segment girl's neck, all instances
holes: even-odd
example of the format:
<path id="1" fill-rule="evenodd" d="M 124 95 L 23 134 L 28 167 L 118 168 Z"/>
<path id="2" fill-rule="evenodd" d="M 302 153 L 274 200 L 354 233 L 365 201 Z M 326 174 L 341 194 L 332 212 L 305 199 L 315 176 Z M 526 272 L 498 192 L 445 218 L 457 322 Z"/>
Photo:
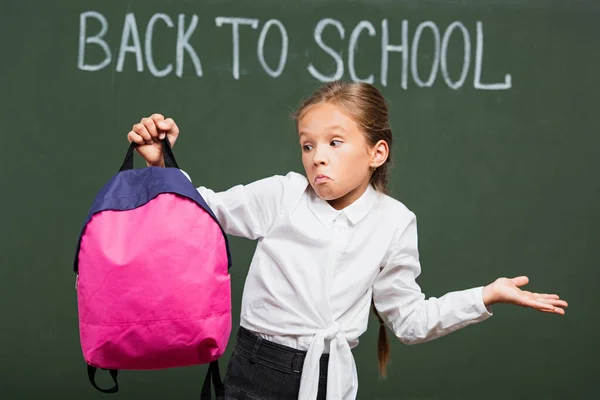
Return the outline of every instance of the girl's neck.
<path id="1" fill-rule="evenodd" d="M 327 200 L 330 206 L 339 211 L 349 206 L 357 200 L 364 194 L 368 187 L 371 181 L 366 181 L 357 187 L 353 189 L 347 193 L 343 196 L 339 198 L 331 200 Z"/>

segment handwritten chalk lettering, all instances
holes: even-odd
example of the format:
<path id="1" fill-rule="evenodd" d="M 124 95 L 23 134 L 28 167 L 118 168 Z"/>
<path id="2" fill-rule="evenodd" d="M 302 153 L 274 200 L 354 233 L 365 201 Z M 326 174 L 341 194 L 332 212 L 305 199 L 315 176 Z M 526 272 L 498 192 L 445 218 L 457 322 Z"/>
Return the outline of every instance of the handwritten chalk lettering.
<path id="1" fill-rule="evenodd" d="M 358 78 L 355 71 L 354 60 L 355 62 L 355 53 L 357 46 L 358 38 L 363 29 L 367 29 L 370 37 L 374 37 L 376 33 L 374 26 L 368 21 L 360 21 L 354 29 L 351 34 L 348 47 L 348 68 L 351 79 L 356 82 L 366 82 L 372 84 L 374 81 L 374 77 L 371 73 L 367 78 L 363 79 Z"/>
<path id="2" fill-rule="evenodd" d="M 440 34 L 441 30 L 433 21 L 425 21 L 418 25 L 413 38 L 411 52 L 409 48 L 408 21 L 404 19 L 401 24 L 400 44 L 390 44 L 390 30 L 388 20 L 384 18 L 381 23 L 381 70 L 380 82 L 385 87 L 388 83 L 389 61 L 389 53 L 396 52 L 402 53 L 401 76 L 401 88 L 408 89 L 408 64 L 410 60 L 411 73 L 413 80 L 418 87 L 433 87 L 441 65 L 442 74 L 444 81 L 448 87 L 455 90 L 463 86 L 466 81 L 471 65 L 472 56 L 471 38 L 468 30 L 462 22 L 456 21 L 450 24 L 446 29 L 440 43 Z M 343 40 L 345 29 L 339 21 L 327 17 L 317 23 L 314 33 L 314 38 L 317 44 L 334 59 L 336 66 L 336 73 L 330 76 L 322 75 L 311 63 L 308 69 L 312 76 L 323 82 L 327 82 L 341 78 L 344 73 L 344 63 L 341 55 L 323 42 L 322 33 L 326 26 L 335 25 Z M 512 88 L 512 78 L 510 74 L 506 74 L 503 83 L 481 83 L 484 39 L 483 34 L 483 25 L 482 21 L 476 21 L 476 42 L 474 88 L 481 90 L 506 90 Z M 463 57 L 461 71 L 458 80 L 454 81 L 450 78 L 448 64 L 448 51 L 449 43 L 452 33 L 458 28 L 463 38 Z M 432 31 L 434 42 L 432 54 L 433 59 L 431 69 L 427 80 L 422 81 L 417 68 L 418 62 L 420 40 L 425 28 Z M 370 36 L 375 36 L 375 28 L 367 21 L 361 21 L 353 30 L 350 39 L 348 55 L 348 68 L 351 80 L 356 81 L 374 82 L 372 74 L 364 79 L 358 77 L 354 68 L 354 63 L 357 52 L 356 44 L 361 31 L 367 28 Z"/>
<path id="3" fill-rule="evenodd" d="M 482 64 L 483 58 L 483 29 L 481 20 L 476 22 L 477 35 L 476 58 L 475 69 L 474 86 L 476 89 L 491 90 L 504 90 L 508 89 L 512 87 L 512 78 L 510 74 L 506 74 L 504 83 L 499 83 L 487 84 L 481 83 Z"/>
<path id="4" fill-rule="evenodd" d="M 384 19 L 382 23 L 381 83 L 384 87 L 388 85 L 389 52 L 402 52 L 402 66 L 401 87 L 407 90 L 407 65 L 410 57 L 411 73 L 413 80 L 418 87 L 429 87 L 434 84 L 440 65 L 445 84 L 450 88 L 455 90 L 463 86 L 468 75 L 471 63 L 471 40 L 468 29 L 462 22 L 456 21 L 450 24 L 445 31 L 440 44 L 440 30 L 434 22 L 428 21 L 419 24 L 413 37 L 411 53 L 408 52 L 408 21 L 402 20 L 401 39 L 401 45 L 390 45 L 388 20 Z M 506 90 L 512 88 L 512 78 L 510 74 L 506 74 L 504 83 L 481 83 L 483 55 L 483 24 L 480 20 L 476 22 L 476 42 L 474 84 L 474 89 L 485 90 Z M 420 38 L 425 28 L 429 28 L 433 34 L 434 42 L 432 67 L 427 81 L 421 80 L 417 68 L 417 64 Z M 458 28 L 462 34 L 463 40 L 463 61 L 459 79 L 453 82 L 449 75 L 447 58 L 449 42 L 452 32 Z"/>
<path id="5" fill-rule="evenodd" d="M 190 25 L 186 31 L 185 26 L 185 14 L 179 14 L 178 19 L 178 32 L 176 46 L 176 74 L 180 79 L 183 75 L 184 55 L 184 51 L 188 53 L 194 65 L 197 77 L 202 77 L 203 74 L 201 62 L 197 54 L 193 48 L 189 43 L 189 41 L 198 24 L 198 17 L 193 14 Z"/>
<path id="6" fill-rule="evenodd" d="M 441 51 L 442 55 L 441 60 L 441 69 L 444 80 L 451 89 L 457 89 L 462 87 L 467 77 L 470 65 L 471 45 L 469 34 L 465 25 L 458 21 L 456 21 L 449 25 L 445 32 L 442 40 Z M 462 33 L 463 41 L 463 64 L 460 77 L 457 82 L 452 81 L 449 75 L 447 63 L 447 52 L 448 46 L 452 33 L 458 27 Z"/>
<path id="7" fill-rule="evenodd" d="M 169 63 L 164 69 L 159 70 L 155 64 L 152 47 L 156 23 L 160 20 L 169 28 L 174 28 L 174 23 L 168 15 L 160 13 L 154 14 L 150 19 L 147 25 L 144 40 L 144 49 L 143 53 L 136 19 L 134 13 L 128 13 L 125 17 L 121 37 L 116 68 L 117 72 L 122 72 L 124 68 L 127 54 L 132 52 L 135 56 L 136 71 L 144 72 L 144 59 L 151 74 L 156 77 L 164 77 L 173 72 L 173 64 Z M 87 71 L 98 71 L 108 66 L 112 60 L 112 53 L 108 44 L 104 39 L 109 27 L 106 19 L 101 13 L 94 11 L 87 11 L 80 14 L 80 25 L 78 63 L 78 68 Z M 189 41 L 197 26 L 199 18 L 195 15 L 192 16 L 190 25 L 186 27 L 185 14 L 180 14 L 178 20 L 178 29 L 176 47 L 176 75 L 181 78 L 183 74 L 184 56 L 186 52 L 191 58 L 198 76 L 202 77 L 202 66 L 199 58 Z M 99 45 L 105 53 L 105 58 L 99 64 L 88 64 L 85 59 L 86 47 L 91 44 Z M 92 36 L 87 36 L 87 27 L 89 19 L 94 19 L 100 23 L 101 27 L 100 32 Z"/>
<path id="8" fill-rule="evenodd" d="M 148 68 L 152 75 L 156 77 L 162 77 L 166 76 L 172 72 L 173 68 L 173 64 L 168 64 L 167 67 L 162 70 L 158 70 L 154 62 L 152 50 L 152 41 L 155 23 L 159 20 L 162 20 L 169 28 L 173 28 L 174 25 L 171 19 L 168 15 L 159 13 L 152 16 L 147 25 L 145 37 L 145 57 Z"/>
<path id="9" fill-rule="evenodd" d="M 105 17 L 97 11 L 88 11 L 80 14 L 80 25 L 78 57 L 78 68 L 85 71 L 98 71 L 110 64 L 112 56 L 109 46 L 103 39 L 108 30 L 108 23 Z M 85 52 L 87 44 L 97 44 L 105 51 L 105 57 L 103 61 L 97 64 L 86 64 L 85 59 Z M 101 31 L 94 36 L 87 37 L 87 22 L 88 18 L 96 19 L 101 25 Z"/>
<path id="10" fill-rule="evenodd" d="M 412 46 L 411 71 L 413 79 L 418 87 L 430 87 L 434 84 L 438 71 L 440 59 L 440 35 L 438 27 L 431 21 L 426 21 L 418 25 L 413 39 Z M 434 40 L 433 55 L 433 62 L 428 80 L 424 82 L 420 79 L 417 68 L 418 52 L 420 40 L 422 33 L 425 28 L 429 28 L 433 33 Z"/>
<path id="11" fill-rule="evenodd" d="M 239 25 L 250 25 L 254 29 L 258 29 L 258 20 L 249 18 L 225 17 L 217 17 L 215 20 L 217 26 L 220 27 L 226 24 L 232 24 L 233 52 L 233 75 L 234 79 L 239 80 Z"/>
<path id="12" fill-rule="evenodd" d="M 387 19 L 382 19 L 382 38 L 381 74 L 381 83 L 384 87 L 387 86 L 388 70 L 388 61 L 390 52 L 398 52 L 402 53 L 401 86 L 403 89 L 407 89 L 407 78 L 409 54 L 408 51 L 408 20 L 402 20 L 401 31 L 401 45 L 390 45 L 388 21 Z"/>
<path id="13" fill-rule="evenodd" d="M 118 60 L 116 70 L 119 72 L 123 71 L 123 66 L 126 53 L 134 53 L 136 58 L 136 67 L 138 72 L 143 72 L 143 63 L 141 46 L 134 13 L 128 13 L 126 16 L 121 38 L 121 42 Z M 131 37 L 133 41 L 133 45 L 129 45 L 129 38 Z"/>
<path id="14" fill-rule="evenodd" d="M 283 24 L 279 20 L 271 19 L 265 23 L 261 30 L 257 47 L 257 55 L 262 67 L 271 77 L 276 78 L 281 75 L 286 65 L 288 52 L 288 37 L 287 32 Z M 273 24 L 279 29 L 282 41 L 281 45 L 280 58 L 278 66 L 276 70 L 273 70 L 268 66 L 264 57 L 264 47 L 266 38 L 270 28 Z"/>
<path id="15" fill-rule="evenodd" d="M 342 57 L 332 48 L 324 44 L 322 37 L 322 34 L 325 28 L 329 25 L 333 25 L 339 32 L 341 39 L 344 39 L 345 33 L 344 28 L 340 21 L 329 18 L 324 18 L 316 26 L 314 32 L 314 38 L 316 43 L 336 61 L 336 71 L 333 75 L 329 76 L 321 74 L 311 63 L 307 68 L 312 76 L 322 82 L 329 82 L 341 79 L 344 73 L 344 63 Z"/>
<path id="16" fill-rule="evenodd" d="M 454 21 L 444 28 L 429 20 L 417 24 L 413 36 L 409 35 L 409 21 L 405 19 L 392 24 L 387 18 L 381 20 L 380 57 L 379 82 L 384 87 L 389 86 L 390 74 L 399 78 L 401 88 L 407 90 L 410 83 L 419 88 L 434 86 L 439 75 L 443 78 L 443 84 L 453 90 L 463 88 L 473 69 L 473 87 L 478 90 L 507 90 L 512 88 L 512 74 L 504 74 L 504 82 L 483 82 L 484 41 L 483 22 L 477 20 L 472 33 L 462 21 Z M 162 78 L 173 73 L 182 79 L 186 54 L 191 59 L 197 76 L 203 77 L 202 64 L 190 41 L 198 25 L 198 16 L 192 14 L 190 19 L 184 14 L 178 14 L 175 63 L 160 61 L 158 67 L 153 52 L 153 43 L 158 36 L 175 28 L 175 22 L 169 15 L 162 13 L 152 15 L 146 26 L 143 48 L 135 15 L 127 12 L 124 19 L 117 56 L 116 71 L 123 71 L 127 60 L 135 61 L 135 71 L 144 72 L 145 65 L 152 76 Z M 361 20 L 351 30 L 350 36 L 346 39 L 346 28 L 341 21 L 331 18 L 321 18 L 314 27 L 313 36 L 314 42 L 331 60 L 333 73 L 327 74 L 322 72 L 308 59 L 306 69 L 312 77 L 322 82 L 329 82 L 342 79 L 346 73 L 352 81 L 374 83 L 377 75 L 366 70 L 359 74 L 355 69 L 361 56 L 359 42 L 364 47 L 373 45 L 377 41 L 377 30 L 371 21 Z M 284 24 L 278 19 L 268 19 L 261 27 L 260 20 L 253 18 L 220 16 L 215 18 L 216 28 L 231 24 L 232 52 L 232 75 L 235 80 L 240 80 L 240 26 L 246 25 L 255 30 L 260 29 L 256 49 L 257 58 L 266 75 L 276 79 L 282 76 L 288 63 L 290 36 Z M 106 37 L 110 26 L 107 19 L 98 11 L 86 11 L 79 15 L 80 22 L 77 65 L 80 70 L 92 72 L 102 70 L 112 63 L 113 55 Z M 346 47 L 337 50 L 323 39 L 325 29 L 335 29 L 341 40 L 347 40 L 347 58 L 344 57 Z M 280 35 L 279 58 L 267 63 L 265 52 L 269 45 L 266 40 L 274 36 Z M 457 60 L 460 74 L 451 76 L 449 60 Z M 424 37 L 432 37 L 433 42 L 431 47 L 422 43 Z M 430 69 L 418 62 L 425 59 L 431 59 Z M 452 51 L 462 52 L 462 58 L 449 57 Z M 94 51 L 85 56 L 95 46 L 99 46 L 102 52 Z M 301 49 L 296 49 L 297 54 L 309 54 Z M 401 53 L 397 57 L 391 53 Z M 98 54 L 102 55 L 99 61 Z"/>

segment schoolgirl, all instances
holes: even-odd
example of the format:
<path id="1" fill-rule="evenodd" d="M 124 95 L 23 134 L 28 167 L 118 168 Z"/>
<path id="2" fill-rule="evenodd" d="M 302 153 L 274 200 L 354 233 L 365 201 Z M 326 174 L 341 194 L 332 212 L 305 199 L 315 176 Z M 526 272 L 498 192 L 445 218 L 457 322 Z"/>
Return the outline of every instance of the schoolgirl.
<path id="1" fill-rule="evenodd" d="M 528 283 L 528 277 L 500 278 L 487 285 L 448 293 L 441 297 L 426 299 L 416 281 L 421 271 L 419 260 L 416 217 L 406 206 L 386 194 L 392 143 L 387 104 L 380 92 L 371 84 L 334 82 L 323 86 L 302 103 L 295 115 L 298 138 L 305 174 L 291 173 L 273 176 L 217 193 L 201 185 L 198 189 L 228 233 L 258 241 L 244 287 L 237 341 L 224 378 L 226 399 L 356 399 L 358 390 L 357 371 L 351 351 L 367 328 L 369 310 L 373 310 L 381 322 L 378 352 L 380 370 L 383 374 L 389 357 L 385 326 L 403 343 L 414 344 L 432 340 L 491 317 L 491 304 L 503 302 L 563 315 L 567 303 L 554 294 L 530 293 L 519 288 Z M 149 166 L 162 166 L 161 140 L 166 136 L 173 147 L 179 135 L 177 124 L 170 118 L 155 114 L 134 125 L 127 138 L 141 145 L 136 148 Z"/>

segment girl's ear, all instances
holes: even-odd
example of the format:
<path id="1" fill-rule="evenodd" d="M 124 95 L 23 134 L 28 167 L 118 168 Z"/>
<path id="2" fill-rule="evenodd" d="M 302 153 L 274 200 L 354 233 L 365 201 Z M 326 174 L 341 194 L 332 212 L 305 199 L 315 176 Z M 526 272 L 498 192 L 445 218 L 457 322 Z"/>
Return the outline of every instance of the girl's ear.
<path id="1" fill-rule="evenodd" d="M 372 147 L 371 152 L 371 167 L 376 168 L 384 164 L 388 158 L 389 152 L 389 148 L 388 143 L 384 140 L 380 140 Z"/>

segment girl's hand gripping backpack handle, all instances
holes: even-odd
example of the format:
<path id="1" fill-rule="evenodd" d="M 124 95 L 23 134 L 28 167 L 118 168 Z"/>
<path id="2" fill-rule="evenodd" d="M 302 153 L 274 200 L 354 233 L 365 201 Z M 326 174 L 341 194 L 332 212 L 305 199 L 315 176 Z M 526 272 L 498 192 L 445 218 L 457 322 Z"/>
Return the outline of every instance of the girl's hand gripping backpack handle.
<path id="1" fill-rule="evenodd" d="M 171 148 L 168 138 L 166 138 L 161 141 L 162 142 L 164 162 L 165 162 L 165 167 L 170 168 L 179 168 Z M 122 165 L 119 171 L 129 170 L 133 169 L 133 153 L 134 149 L 139 145 L 132 141 L 128 149 Z"/>

